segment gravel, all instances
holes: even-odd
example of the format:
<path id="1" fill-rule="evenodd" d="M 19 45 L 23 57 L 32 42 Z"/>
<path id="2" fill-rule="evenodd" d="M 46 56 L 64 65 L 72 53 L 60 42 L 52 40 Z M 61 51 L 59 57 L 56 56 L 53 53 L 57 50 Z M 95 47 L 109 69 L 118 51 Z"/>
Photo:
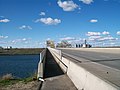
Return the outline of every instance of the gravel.
<path id="1" fill-rule="evenodd" d="M 20 81 L 21 82 L 19 82 L 15 84 L 4 87 L 0 88 L 0 90 L 38 90 L 39 86 L 39 82 L 37 81 L 28 82 L 27 84 L 24 83 Z"/>

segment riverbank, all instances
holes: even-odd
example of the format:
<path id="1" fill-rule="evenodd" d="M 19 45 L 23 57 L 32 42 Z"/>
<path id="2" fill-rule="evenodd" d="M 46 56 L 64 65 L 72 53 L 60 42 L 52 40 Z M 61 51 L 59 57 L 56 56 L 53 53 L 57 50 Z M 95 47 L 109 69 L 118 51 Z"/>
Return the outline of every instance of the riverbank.
<path id="1" fill-rule="evenodd" d="M 39 82 L 37 81 L 32 81 L 26 84 L 25 83 L 19 82 L 15 84 L 4 87 L 0 88 L 0 90 L 38 90 L 39 86 Z"/>
<path id="2" fill-rule="evenodd" d="M 38 54 L 45 48 L 14 48 L 10 49 L 0 49 L 0 55 L 27 55 Z"/>
<path id="3" fill-rule="evenodd" d="M 0 90 L 27 90 L 25 89 L 30 90 L 37 90 L 39 86 L 39 82 L 37 81 L 37 77 L 35 73 L 33 76 L 31 76 L 26 78 L 20 79 L 14 79 L 12 75 L 11 74 L 8 74 L 4 75 L 4 76 L 0 78 Z"/>
<path id="4" fill-rule="evenodd" d="M 13 73 L 13 75 L 9 74 L 4 75 L 3 73 L 4 76 L 0 77 L 0 90 L 37 90 L 39 86 L 39 82 L 37 80 L 36 75 L 31 75 L 26 78 L 13 78 L 15 77 L 19 77 L 19 73 L 21 76 L 21 72 L 23 75 L 25 71 L 25 76 L 27 71 L 28 72 L 30 73 L 27 73 L 27 75 L 31 73 L 32 73 L 32 71 L 36 70 L 39 59 L 39 56 L 40 52 L 45 48 L 14 48 L 12 49 L 0 49 L 1 62 L 0 66 L 1 72 L 6 70 L 10 72 L 7 73 Z M 18 72 L 16 75 L 17 70 Z M 15 56 L 12 56 L 13 55 Z M 4 67 L 5 66 L 7 67 Z"/>

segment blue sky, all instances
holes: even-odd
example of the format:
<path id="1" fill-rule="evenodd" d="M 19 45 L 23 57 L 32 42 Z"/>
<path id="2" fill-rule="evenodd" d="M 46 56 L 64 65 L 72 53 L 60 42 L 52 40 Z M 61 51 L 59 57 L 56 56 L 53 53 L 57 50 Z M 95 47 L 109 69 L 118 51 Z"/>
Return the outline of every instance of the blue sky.
<path id="1" fill-rule="evenodd" d="M 45 45 L 45 41 L 51 39 L 49 40 L 54 40 L 56 44 L 62 40 L 66 40 L 70 43 L 74 45 L 76 43 L 83 43 L 84 39 L 85 39 L 91 44 L 94 46 L 120 46 L 120 0 L 0 0 L 0 46 L 6 47 L 9 46 L 21 48 L 22 47 L 34 48 L 35 47 L 44 47 Z"/>

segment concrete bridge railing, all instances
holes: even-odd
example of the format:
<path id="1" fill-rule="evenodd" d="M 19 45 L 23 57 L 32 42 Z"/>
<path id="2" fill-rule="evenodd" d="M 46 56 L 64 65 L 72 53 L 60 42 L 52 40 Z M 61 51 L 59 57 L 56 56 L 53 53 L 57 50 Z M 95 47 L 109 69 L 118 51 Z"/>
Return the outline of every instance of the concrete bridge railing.
<path id="1" fill-rule="evenodd" d="M 54 49 L 52 48 L 48 48 L 50 52 L 53 52 L 59 59 L 60 61 L 62 58 L 61 50 Z"/>
<path id="2" fill-rule="evenodd" d="M 62 55 L 61 50 L 54 49 L 52 48 L 48 48 L 48 49 L 53 56 L 56 61 L 63 71 L 65 73 L 67 73 L 67 69 L 68 67 L 66 63 L 62 61 Z"/>
<path id="3" fill-rule="evenodd" d="M 38 65 L 38 72 L 37 76 L 38 80 L 43 80 L 43 78 L 45 66 L 46 53 L 46 49 L 44 49 L 40 54 L 40 59 Z"/>
<path id="4" fill-rule="evenodd" d="M 100 77 L 93 74 L 81 66 L 80 65 L 77 61 L 73 60 L 69 60 L 69 59 L 62 56 L 61 51 L 61 50 L 54 49 L 52 48 L 48 48 L 48 49 L 51 53 L 58 64 L 64 72 L 66 72 L 70 79 L 71 79 L 78 90 L 120 90 L 120 88 L 117 86 L 113 84 L 108 81 L 101 79 Z"/>

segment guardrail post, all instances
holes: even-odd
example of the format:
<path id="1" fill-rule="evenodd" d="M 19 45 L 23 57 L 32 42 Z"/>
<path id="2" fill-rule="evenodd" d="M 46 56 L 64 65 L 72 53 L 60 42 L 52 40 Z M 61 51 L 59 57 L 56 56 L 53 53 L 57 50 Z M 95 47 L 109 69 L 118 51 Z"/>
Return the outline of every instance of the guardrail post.
<path id="1" fill-rule="evenodd" d="M 40 79 L 38 78 L 43 78 L 43 63 L 39 63 L 38 66 L 38 73 L 37 78 Z"/>
<path id="2" fill-rule="evenodd" d="M 45 65 L 46 53 L 46 49 L 44 50 L 40 53 L 40 60 L 38 64 L 38 72 L 37 76 L 38 80 L 44 81 L 43 78 Z"/>

